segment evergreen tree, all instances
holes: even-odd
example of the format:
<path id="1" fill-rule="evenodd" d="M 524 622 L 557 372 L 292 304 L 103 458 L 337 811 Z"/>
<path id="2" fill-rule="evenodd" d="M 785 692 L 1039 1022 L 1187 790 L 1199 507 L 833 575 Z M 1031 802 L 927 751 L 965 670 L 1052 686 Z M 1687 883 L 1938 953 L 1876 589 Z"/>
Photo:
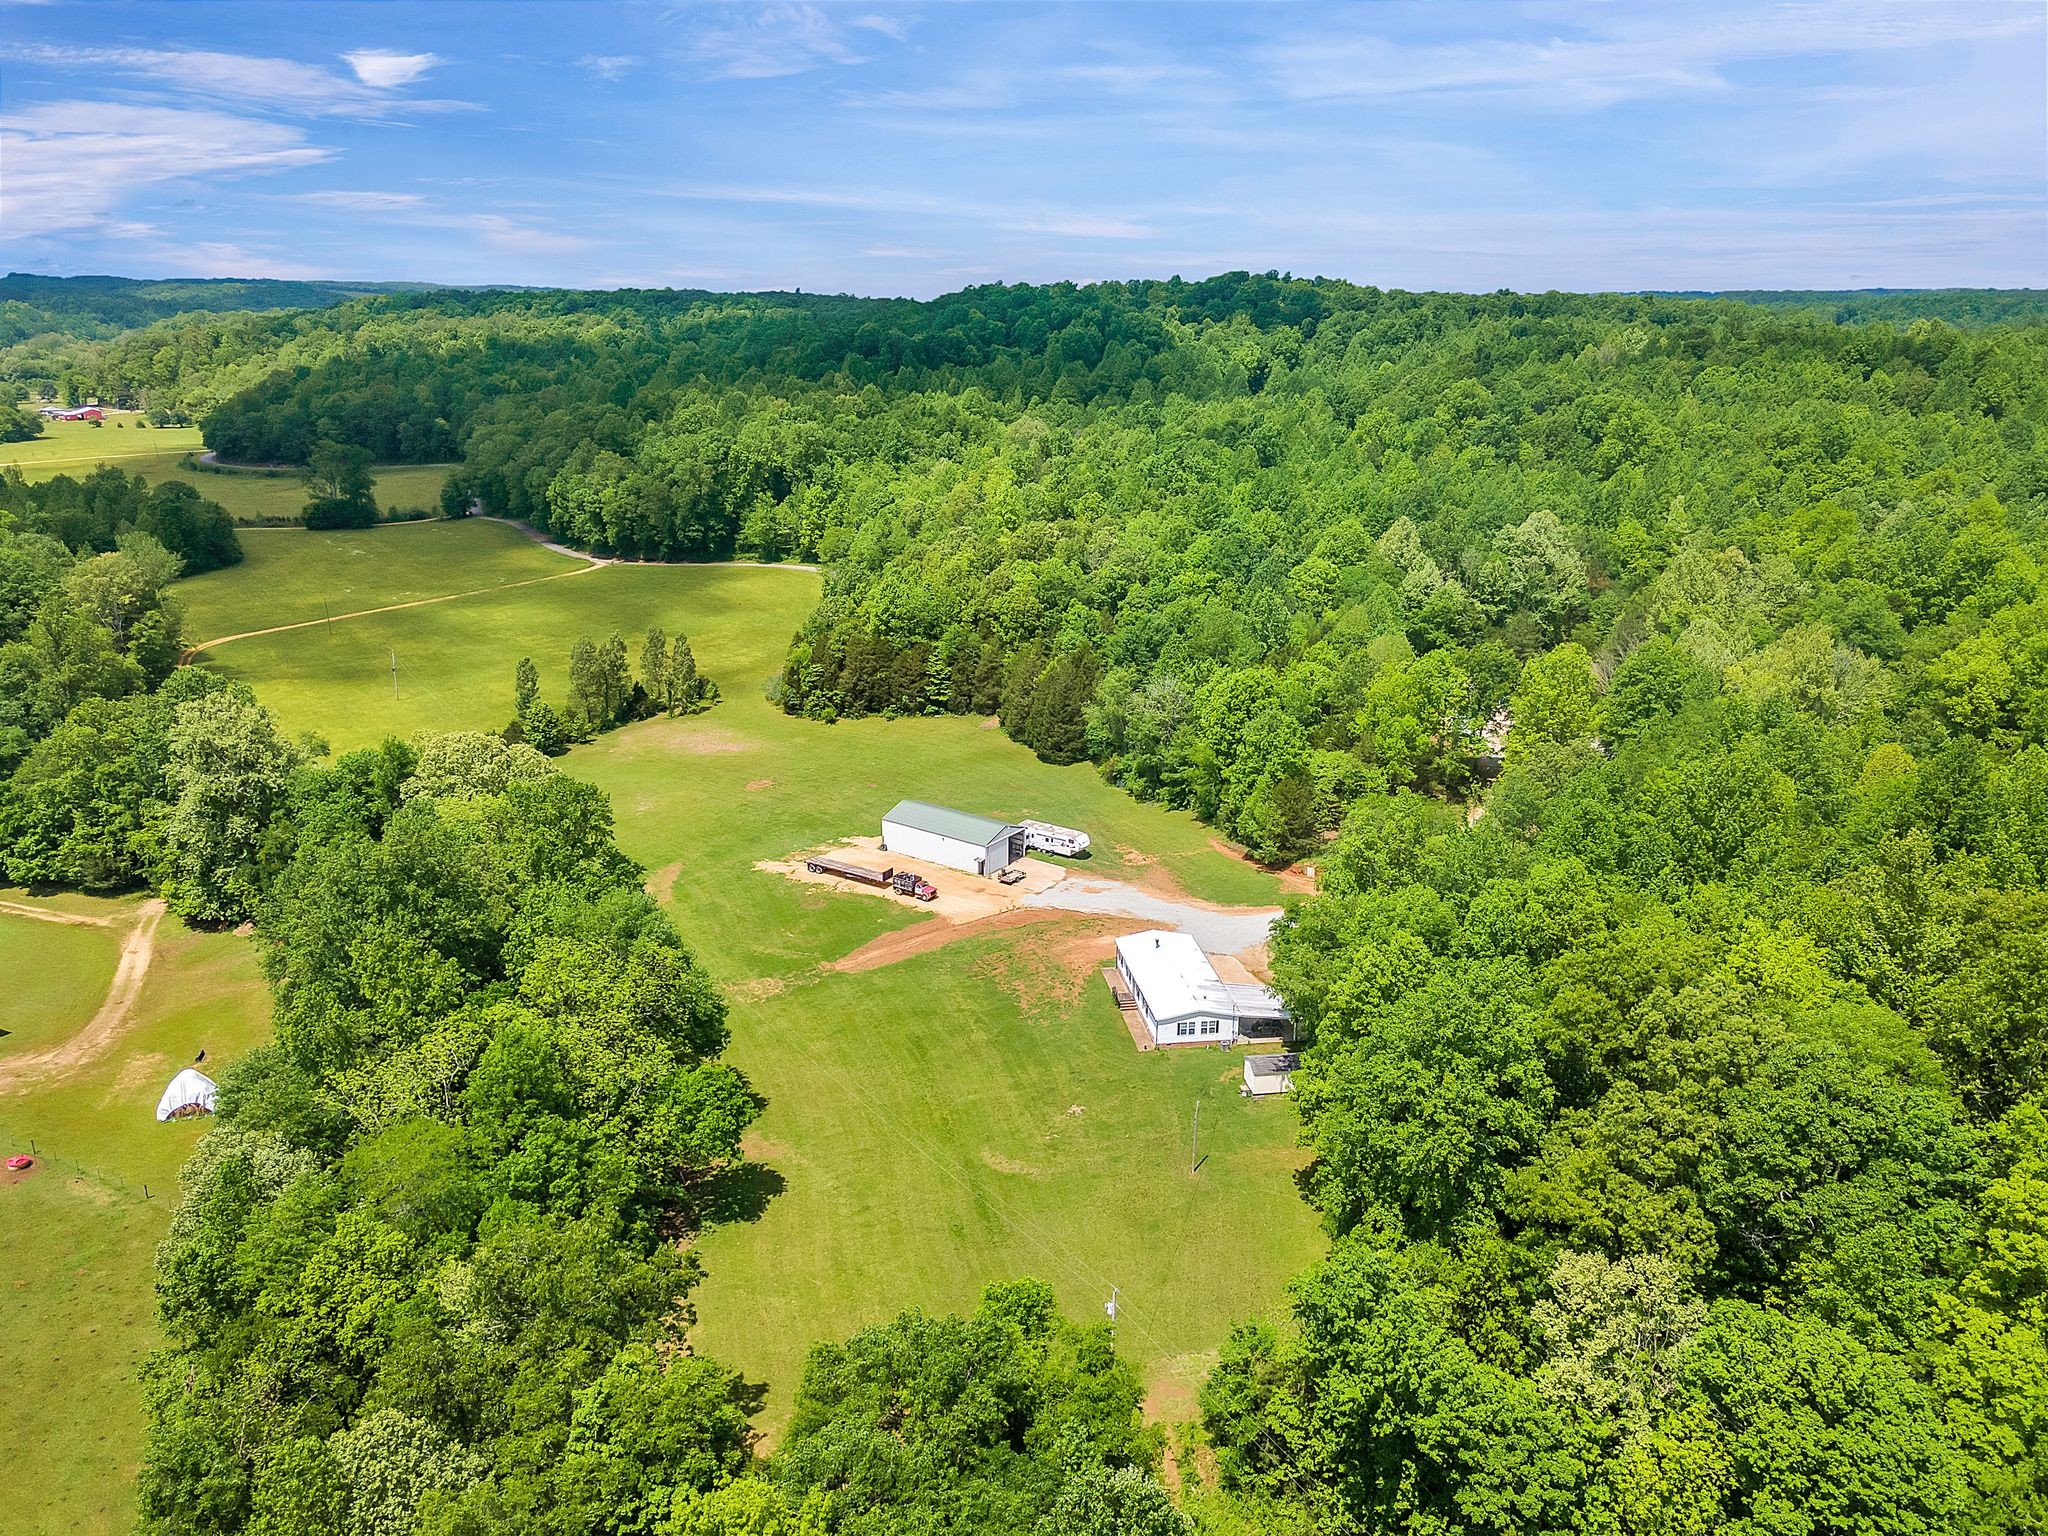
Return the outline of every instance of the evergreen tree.
<path id="1" fill-rule="evenodd" d="M 522 657 L 517 665 L 515 676 L 515 715 L 523 717 L 529 712 L 538 696 L 539 678 L 537 667 L 530 657 Z"/>
<path id="2" fill-rule="evenodd" d="M 598 651 L 601 713 L 594 722 L 601 729 L 617 724 L 624 716 L 632 688 L 627 656 L 627 647 L 622 635 L 615 630 Z"/>
<path id="3" fill-rule="evenodd" d="M 648 629 L 640 657 L 640 671 L 642 684 L 650 701 L 665 711 L 673 706 L 674 698 L 667 640 L 663 629 L 657 625 Z"/>
<path id="4" fill-rule="evenodd" d="M 599 728 L 604 721 L 603 711 L 605 692 L 601 663 L 596 645 L 587 637 L 579 637 L 572 647 L 569 662 L 570 703 L 584 721 L 594 728 Z"/>
<path id="5" fill-rule="evenodd" d="M 675 637 L 666 670 L 668 697 L 674 707 L 687 710 L 694 709 L 701 700 L 704 689 L 704 682 L 699 675 L 694 654 L 685 635 L 679 633 Z"/>

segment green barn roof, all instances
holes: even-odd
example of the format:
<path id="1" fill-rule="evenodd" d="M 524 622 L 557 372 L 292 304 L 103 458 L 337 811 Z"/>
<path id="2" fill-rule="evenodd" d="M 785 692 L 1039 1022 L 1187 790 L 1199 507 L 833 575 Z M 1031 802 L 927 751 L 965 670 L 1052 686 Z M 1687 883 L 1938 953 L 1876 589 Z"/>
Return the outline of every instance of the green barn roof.
<path id="1" fill-rule="evenodd" d="M 885 823 L 893 823 L 985 847 L 1007 832 L 1017 830 L 1011 824 L 947 807 L 907 799 L 899 802 L 883 819 Z"/>

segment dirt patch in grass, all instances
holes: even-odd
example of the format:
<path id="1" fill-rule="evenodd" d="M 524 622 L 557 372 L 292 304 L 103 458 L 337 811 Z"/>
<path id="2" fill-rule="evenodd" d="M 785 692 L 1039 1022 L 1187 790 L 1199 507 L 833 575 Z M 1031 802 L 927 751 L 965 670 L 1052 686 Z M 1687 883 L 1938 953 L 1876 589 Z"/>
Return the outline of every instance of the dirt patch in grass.
<path id="1" fill-rule="evenodd" d="M 1129 869 L 1128 884 L 1171 901 L 1190 901 L 1186 887 L 1160 859 L 1119 843 L 1115 849 Z"/>
<path id="2" fill-rule="evenodd" d="M 676 861 L 660 867 L 647 876 L 643 886 L 646 893 L 658 902 L 667 900 L 682 869 L 682 861 Z"/>
<path id="3" fill-rule="evenodd" d="M 752 978 L 725 984 L 724 989 L 728 995 L 747 1001 L 759 1001 L 779 995 L 786 990 L 788 983 L 784 977 L 770 977 Z"/>
<path id="4" fill-rule="evenodd" d="M 837 961 L 826 962 L 823 969 L 839 972 L 859 972 L 875 969 L 970 938 L 1060 919 L 1062 914 L 1042 909 L 1013 909 L 976 920 L 955 922 L 938 917 L 877 937 Z"/>
<path id="5" fill-rule="evenodd" d="M 52 908 L 0 900 L 0 911 L 32 919 L 71 926 L 109 927 L 116 926 L 115 920 L 110 918 L 69 913 Z"/>
<path id="6" fill-rule="evenodd" d="M 1028 857 L 1011 866 L 1026 876 L 1018 885 L 1004 886 L 994 878 L 972 874 L 881 849 L 879 836 L 860 836 L 795 853 L 784 859 L 758 861 L 753 867 L 811 885 L 884 900 L 911 910 L 930 913 L 952 924 L 972 923 L 1014 908 L 1020 896 L 1040 892 L 1058 884 L 1066 872 L 1043 860 Z M 814 856 L 824 856 L 879 872 L 890 869 L 910 871 L 931 883 L 939 894 L 928 903 L 887 888 L 808 870 L 805 861 Z"/>
<path id="7" fill-rule="evenodd" d="M 751 1128 L 742 1133 L 740 1144 L 742 1154 L 750 1161 L 773 1163 L 790 1159 L 794 1154 L 793 1149 L 786 1144 L 761 1134 L 756 1130 Z"/>
<path id="8" fill-rule="evenodd" d="M 986 1165 L 997 1172 L 1033 1178 L 1044 1178 L 1044 1170 L 1009 1158 L 988 1148 L 983 1148 L 980 1153 L 981 1159 Z"/>
<path id="9" fill-rule="evenodd" d="M 775 781 L 771 776 L 748 781 L 744 787 L 748 792 L 756 792 L 771 789 L 775 786 Z"/>
<path id="10" fill-rule="evenodd" d="M 745 753 L 754 750 L 754 744 L 722 730 L 713 728 L 678 734 L 672 744 L 676 750 L 692 755 L 713 755 Z"/>
<path id="11" fill-rule="evenodd" d="M 1121 934 L 1141 931 L 1145 925 L 1133 919 L 1076 919 L 1070 917 L 1060 933 L 1037 936 L 1031 943 L 1010 946 L 992 957 L 985 969 L 1028 1015 L 1049 1000 L 1068 1008 L 1078 1001 L 1092 978 L 1114 957 L 1114 939 Z"/>
<path id="12" fill-rule="evenodd" d="M 1214 851 L 1273 875 L 1289 894 L 1314 894 L 1316 887 L 1315 879 L 1303 865 L 1296 864 L 1276 869 L 1253 860 L 1244 849 L 1216 836 L 1211 836 L 1208 843 Z"/>

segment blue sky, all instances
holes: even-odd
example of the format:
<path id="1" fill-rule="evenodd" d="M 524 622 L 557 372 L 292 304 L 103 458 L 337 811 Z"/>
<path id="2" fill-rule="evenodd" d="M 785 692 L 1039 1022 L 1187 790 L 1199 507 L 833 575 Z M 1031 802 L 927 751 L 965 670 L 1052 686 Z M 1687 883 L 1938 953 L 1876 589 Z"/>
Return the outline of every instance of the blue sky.
<path id="1" fill-rule="evenodd" d="M 1417 289 L 2048 286 L 2048 44 L 2040 1 L 1343 5 L 794 5 L 22 3 L 0 0 L 0 261 L 27 271 L 824 290 L 925 296 L 991 280 L 1100 279 L 1272 268 Z"/>

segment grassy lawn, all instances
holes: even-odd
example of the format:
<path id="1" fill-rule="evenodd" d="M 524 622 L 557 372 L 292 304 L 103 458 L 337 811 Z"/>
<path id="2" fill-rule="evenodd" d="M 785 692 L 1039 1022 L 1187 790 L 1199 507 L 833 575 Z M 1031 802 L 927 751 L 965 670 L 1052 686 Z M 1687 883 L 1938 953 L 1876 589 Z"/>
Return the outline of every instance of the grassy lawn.
<path id="1" fill-rule="evenodd" d="M 489 520 L 435 521 L 348 531 L 310 532 L 299 529 L 251 529 L 241 537 L 246 557 L 240 565 L 180 582 L 175 593 L 187 609 L 186 635 L 193 641 L 577 570 L 584 562 L 548 551 L 513 527 Z M 221 666 L 235 659 L 226 649 L 210 662 Z M 388 659 L 383 680 L 389 694 Z"/>
<path id="2" fill-rule="evenodd" d="M 67 1036 L 90 1019 L 112 978 L 120 949 L 120 931 L 108 928 L 63 925 L 0 912 L 0 975 L 9 979 L 0 996 L 0 1059 L 13 1052 L 41 1048 Z"/>
<path id="3" fill-rule="evenodd" d="M 394 732 L 497 727 L 509 713 L 513 663 L 532 653 L 549 698 L 561 697 L 572 640 L 618 628 L 635 644 L 650 621 L 684 631 L 726 700 L 701 718 L 644 722 L 572 752 L 564 766 L 612 795 L 620 837 L 732 1000 L 733 1056 L 769 1101 L 754 1150 L 773 1173 L 760 1219 L 715 1228 L 701 1242 L 710 1278 L 697 1297 L 699 1345 L 771 1387 L 764 1426 L 780 1427 L 805 1349 L 911 1306 L 963 1308 L 988 1281 L 1032 1272 L 1054 1283 L 1074 1316 L 1091 1317 L 1122 1287 L 1122 1340 L 1172 1417 L 1192 1414 L 1192 1393 L 1231 1320 L 1275 1311 L 1286 1279 L 1318 1252 L 1322 1238 L 1294 1189 L 1296 1117 L 1291 1103 L 1241 1101 L 1235 1053 L 1135 1051 L 1082 946 L 1103 931 L 1080 917 L 975 936 L 871 972 L 826 971 L 820 964 L 924 917 L 892 904 L 791 882 L 752 865 L 827 839 L 875 830 L 882 810 L 906 794 L 1007 817 L 1039 816 L 1092 832 L 1091 872 L 1151 879 L 1216 902 L 1278 903 L 1277 881 L 1218 850 L 1193 818 L 1129 799 L 1085 765 L 1050 768 L 980 720 L 946 718 L 818 724 L 784 717 L 761 694 L 819 589 L 818 577 L 783 569 L 626 565 L 501 592 L 225 645 L 204 660 L 251 683 L 292 731 L 314 730 L 342 749 Z M 217 619 L 262 617 L 294 578 L 253 564 L 182 588 Z M 479 584 L 453 560 L 427 574 L 452 591 Z M 1205 1163 L 1189 1175 L 1189 1123 L 1198 1098 Z M 279 535 L 278 561 L 294 560 L 303 535 Z M 398 650 L 400 697 L 392 699 L 389 651 Z M 451 525 L 464 538 L 489 525 Z"/>
<path id="4" fill-rule="evenodd" d="M 129 1028 L 117 1046 L 63 1079 L 0 1092 L 0 1152 L 36 1151 L 39 1164 L 25 1179 L 0 1174 L 0 1308 L 0 1378 L 11 1383 L 11 1439 L 34 1450 L 34 1472 L 12 1480 L 7 1529 L 30 1535 L 121 1532 L 133 1528 L 133 1477 L 141 1455 L 143 1411 L 135 1370 L 157 1339 L 150 1279 L 154 1248 L 166 1229 L 175 1197 L 177 1172 L 203 1129 L 203 1122 L 157 1124 L 154 1101 L 171 1074 L 205 1048 L 209 1067 L 225 1061 L 266 1037 L 270 1009 L 252 943 L 229 935 L 196 933 L 167 917 L 158 931 L 156 957 Z M 129 913 L 133 904 L 91 903 L 92 910 Z M 86 904 L 74 897 L 49 904 L 82 911 Z M 68 929 L 24 923 L 53 932 L 117 932 Z"/>
<path id="5" fill-rule="evenodd" d="M 438 583 L 442 591 L 459 591 L 494 582 L 493 570 L 517 580 L 535 558 L 549 562 L 533 574 L 573 572 L 542 584 L 236 642 L 203 653 L 205 664 L 250 682 L 291 731 L 319 731 L 339 750 L 398 734 L 438 730 L 499 728 L 511 715 L 514 669 L 521 655 L 531 655 L 539 666 L 544 696 L 559 703 L 566 695 L 568 655 L 578 635 L 600 640 L 617 628 L 635 652 L 650 623 L 687 631 L 703 665 L 741 649 L 758 658 L 751 672 L 712 671 L 727 692 L 755 694 L 775 668 L 770 660 L 814 598 L 816 579 L 806 573 L 746 566 L 697 567 L 617 566 L 589 569 L 539 549 L 498 524 L 453 524 L 452 539 L 510 538 L 526 545 L 496 543 L 497 555 L 482 568 L 429 556 L 414 567 L 395 567 L 382 553 L 426 530 L 389 528 L 364 535 L 373 571 L 396 568 L 405 583 Z M 239 615 L 238 630 L 266 611 L 261 589 L 238 568 L 179 585 L 180 594 L 198 593 L 214 581 L 208 616 Z M 755 643 L 751 633 L 766 621 L 781 632 L 772 643 Z M 221 631 L 194 618 L 187 627 L 194 636 Z M 267 537 L 292 540 L 330 537 L 284 533 Z M 396 652 L 399 688 L 394 699 L 391 657 Z M 310 591 L 294 617 L 319 599 Z"/>
<path id="6" fill-rule="evenodd" d="M 182 453 L 202 451 L 203 444 L 199 427 L 146 427 L 133 425 L 135 418 L 121 417 L 100 425 L 83 422 L 46 422 L 42 436 L 25 442 L 0 444 L 0 464 L 20 464 L 32 479 L 48 477 L 31 473 L 32 467 L 46 467 L 49 473 L 85 474 L 101 462 L 122 462 L 139 456 L 154 457 L 173 463 Z M 134 466 L 124 462 L 121 466 L 134 472 Z"/>
<path id="7" fill-rule="evenodd" d="M 168 479 L 183 479 L 223 507 L 238 523 L 299 516 L 307 499 L 304 485 L 296 474 L 193 470 L 179 461 L 204 450 L 198 427 L 145 428 L 123 417 L 124 425 L 55 422 L 46 424 L 45 436 L 25 443 L 0 444 L 0 465 L 18 464 L 31 482 L 65 474 L 79 479 L 104 463 L 143 477 L 152 484 Z M 440 492 L 452 465 L 396 465 L 375 470 L 376 499 L 380 508 L 438 508 Z"/>

